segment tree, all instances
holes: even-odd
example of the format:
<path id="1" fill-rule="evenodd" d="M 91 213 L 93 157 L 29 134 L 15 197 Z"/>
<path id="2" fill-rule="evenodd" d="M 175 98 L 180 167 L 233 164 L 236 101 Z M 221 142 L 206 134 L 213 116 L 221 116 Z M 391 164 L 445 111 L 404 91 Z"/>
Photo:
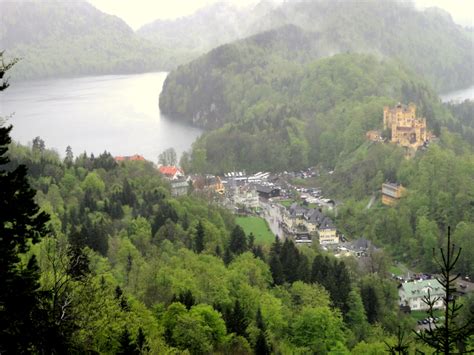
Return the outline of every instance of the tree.
<path id="1" fill-rule="evenodd" d="M 246 337 L 247 335 L 247 326 L 248 324 L 243 310 L 240 304 L 239 300 L 236 300 L 233 308 L 227 315 L 226 319 L 226 323 L 227 329 L 229 333 L 234 333 L 238 335 Z"/>
<path id="2" fill-rule="evenodd" d="M 260 330 L 256 341 L 255 348 L 255 354 L 258 355 L 267 355 L 271 354 L 270 348 L 269 347 L 265 336 L 265 332 L 262 330 Z"/>
<path id="3" fill-rule="evenodd" d="M 195 252 L 199 254 L 204 250 L 204 239 L 205 235 L 204 228 L 201 221 L 199 221 L 197 226 L 196 229 L 195 244 L 194 242 L 195 248 Z"/>
<path id="4" fill-rule="evenodd" d="M 350 328 L 354 333 L 358 341 L 362 340 L 365 336 L 367 332 L 368 328 L 368 323 L 364 308 L 360 294 L 357 290 L 351 290 L 348 296 L 348 311 L 345 316 L 346 322 Z"/>
<path id="5" fill-rule="evenodd" d="M 45 144 L 44 140 L 38 136 L 34 138 L 32 142 L 32 147 L 33 151 L 37 151 L 41 153 L 43 153 L 46 147 Z"/>
<path id="6" fill-rule="evenodd" d="M 125 328 L 122 332 L 120 336 L 119 343 L 119 347 L 116 352 L 117 355 L 136 355 L 140 354 L 140 351 L 137 346 L 132 340 L 132 338 L 127 328 Z"/>
<path id="7" fill-rule="evenodd" d="M 470 336 L 474 335 L 474 315 L 470 315 L 469 319 L 462 324 L 458 324 L 459 312 L 463 305 L 457 303 L 455 294 L 456 290 L 454 282 L 459 278 L 460 274 L 454 274 L 454 270 L 461 254 L 461 250 L 451 243 L 451 238 L 450 227 L 448 227 L 447 243 L 446 250 L 440 247 L 440 252 L 441 258 L 437 257 L 433 247 L 433 257 L 440 270 L 441 277 L 437 278 L 444 291 L 444 295 L 442 299 L 444 307 L 444 320 L 442 324 L 437 325 L 419 333 L 415 333 L 422 342 L 434 348 L 437 353 L 449 354 L 456 350 L 461 353 L 465 352 L 466 343 Z M 429 292 L 423 301 L 429 306 L 428 313 L 434 319 L 434 305 L 440 299 L 437 297 L 431 298 Z"/>
<path id="8" fill-rule="evenodd" d="M 36 243 L 48 233 L 46 225 L 49 219 L 48 215 L 40 210 L 34 199 L 36 193 L 30 186 L 27 179 L 27 169 L 23 164 L 14 169 L 9 171 L 5 167 L 10 161 L 6 154 L 11 140 L 9 134 L 12 128 L 1 125 L 0 131 L 0 271 L 0 353 L 25 353 L 34 350 L 39 352 L 44 349 L 47 353 L 48 344 L 44 344 L 43 334 L 46 330 L 43 320 L 45 316 L 41 308 L 41 303 L 47 293 L 40 291 L 39 278 L 39 270 L 34 255 L 25 263 L 21 261 L 20 254 L 26 253 L 32 244 Z M 0 78 L 2 82 L 0 86 L 0 92 L 8 87 L 8 82 L 4 77 L 5 72 L 14 64 L 5 64 L 3 60 L 3 52 L 0 52 Z"/>
<path id="9" fill-rule="evenodd" d="M 244 230 L 238 225 L 236 225 L 233 230 L 231 234 L 231 237 L 229 247 L 231 252 L 235 254 L 239 254 L 244 253 L 247 249 L 247 239 Z"/>
<path id="10" fill-rule="evenodd" d="M 73 162 L 74 156 L 72 149 L 72 147 L 68 145 L 65 152 L 66 152 L 66 157 L 65 155 L 64 163 L 69 167 L 71 166 Z"/>
<path id="11" fill-rule="evenodd" d="M 159 155 L 158 160 L 158 164 L 166 166 L 172 166 L 176 165 L 177 161 L 177 156 L 176 152 L 174 148 L 168 148 Z"/>

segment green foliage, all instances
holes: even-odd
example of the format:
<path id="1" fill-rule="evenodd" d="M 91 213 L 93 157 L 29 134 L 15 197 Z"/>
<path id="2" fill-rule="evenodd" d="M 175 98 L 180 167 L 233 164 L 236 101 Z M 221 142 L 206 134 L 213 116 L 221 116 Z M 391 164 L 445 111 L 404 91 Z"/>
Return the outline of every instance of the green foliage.
<path id="1" fill-rule="evenodd" d="M 333 312 L 328 308 L 317 307 L 319 308 L 303 308 L 300 315 L 295 318 L 292 327 L 292 331 L 293 335 L 292 340 L 294 344 L 306 351 L 315 352 L 327 352 L 337 345 L 338 341 L 344 343 L 343 324 L 341 316 L 337 312 Z"/>
<path id="2" fill-rule="evenodd" d="M 266 245 L 271 244 L 274 240 L 275 237 L 269 228 L 265 220 L 261 218 L 252 216 L 242 216 L 236 217 L 236 223 L 241 226 L 246 234 L 249 235 L 251 234 L 255 236 L 255 244 Z"/>

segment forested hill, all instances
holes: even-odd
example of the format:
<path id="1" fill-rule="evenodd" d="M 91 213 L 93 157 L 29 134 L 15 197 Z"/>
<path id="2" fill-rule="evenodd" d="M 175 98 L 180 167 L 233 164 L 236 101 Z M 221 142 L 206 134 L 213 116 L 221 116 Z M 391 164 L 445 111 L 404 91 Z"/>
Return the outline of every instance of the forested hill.
<path id="1" fill-rule="evenodd" d="M 138 35 L 149 40 L 154 44 L 162 48 L 175 59 L 175 64 L 182 64 L 220 45 L 246 36 L 251 26 L 277 5 L 269 1 L 264 0 L 255 6 L 242 8 L 238 8 L 226 2 L 219 2 L 205 7 L 191 15 L 172 20 L 157 20 L 143 26 L 136 31 Z"/>
<path id="2" fill-rule="evenodd" d="M 320 1 L 303 1 L 287 2 L 268 14 L 255 24 L 253 30 L 256 32 L 286 24 L 295 24 L 305 29 L 319 34 L 318 43 L 320 49 L 326 55 L 348 51 L 373 53 L 401 60 L 407 66 L 423 76 L 437 91 L 447 91 L 473 84 L 473 69 L 471 64 L 473 60 L 473 37 L 467 30 L 454 23 L 449 13 L 437 8 L 429 8 L 423 11 L 417 11 L 412 3 L 388 0 L 348 1 Z"/>
<path id="3" fill-rule="evenodd" d="M 13 79 L 28 79 L 45 77 L 70 76 L 100 74 L 141 72 L 169 68 L 168 59 L 163 56 L 156 46 L 137 36 L 129 26 L 121 19 L 101 12 L 85 1 L 29 1 L 25 2 L 1 1 L 0 6 L 1 19 L 0 24 L 0 47 L 7 57 L 19 57 L 23 59 L 12 69 L 11 75 Z"/>
<path id="4" fill-rule="evenodd" d="M 191 158 L 194 163 L 200 162 L 193 168 L 219 172 L 226 171 L 235 167 L 258 171 L 263 170 L 283 171 L 289 169 L 298 169 L 319 163 L 331 168 L 364 143 L 366 130 L 381 128 L 383 105 L 412 101 L 418 105 L 418 114 L 427 116 L 429 127 L 437 132 L 449 115 L 427 84 L 396 62 L 384 61 L 368 55 L 352 54 L 342 54 L 305 64 L 300 64 L 281 57 L 277 60 L 269 61 L 263 49 L 259 48 L 261 55 L 249 56 L 228 54 L 238 60 L 227 67 L 218 65 L 226 55 L 218 53 L 236 48 L 228 46 L 220 48 L 209 55 L 214 62 L 213 71 L 197 70 L 191 65 L 187 67 L 192 72 L 179 71 L 170 75 L 161 99 L 162 107 L 172 101 L 176 106 L 193 108 L 205 100 L 193 101 L 200 94 L 209 99 L 206 112 L 194 116 L 195 122 L 214 127 L 227 123 L 222 127 L 207 133 L 196 142 Z M 293 38 L 292 45 L 298 46 L 298 38 L 302 38 L 291 26 L 285 35 Z M 183 81 L 190 77 L 200 77 L 195 85 L 184 86 Z M 259 61 L 265 65 L 250 68 L 253 60 Z"/>
<path id="5" fill-rule="evenodd" d="M 260 72 L 280 60 L 282 53 L 286 59 L 309 60 L 326 57 L 343 52 L 360 52 L 401 61 L 406 67 L 422 76 L 439 92 L 469 86 L 473 81 L 473 35 L 454 23 L 448 14 L 440 10 L 429 9 L 422 12 L 415 10 L 411 5 L 390 1 L 366 1 L 362 2 L 338 1 L 314 1 L 310 2 L 289 2 L 274 10 L 253 25 L 252 32 L 274 29 L 216 49 L 172 73 L 165 87 L 163 96 L 162 109 L 171 114 L 199 117 L 201 121 L 207 119 L 207 111 L 201 107 L 209 102 L 214 103 L 214 96 L 220 96 L 219 89 L 224 78 L 217 78 L 212 70 L 224 71 L 227 80 L 244 71 Z M 176 94 L 186 96 L 186 107 L 182 106 L 182 101 L 171 102 L 166 89 L 171 89 Z M 287 36 L 288 32 L 294 32 L 294 28 L 288 25 L 298 26 L 302 30 L 296 41 L 301 42 L 301 46 L 293 46 L 294 37 Z M 175 78 L 179 78 L 180 88 L 175 90 Z M 277 45 L 273 42 L 275 37 L 281 38 Z M 200 92 L 204 89 L 209 90 L 209 94 Z M 195 92 L 190 97 L 186 92 Z M 281 66 L 278 70 L 287 70 Z"/>

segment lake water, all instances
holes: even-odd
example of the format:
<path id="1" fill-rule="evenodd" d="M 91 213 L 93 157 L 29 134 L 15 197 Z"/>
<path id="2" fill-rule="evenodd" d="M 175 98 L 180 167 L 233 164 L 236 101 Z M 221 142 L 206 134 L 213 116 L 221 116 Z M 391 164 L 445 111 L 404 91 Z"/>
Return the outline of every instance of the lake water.
<path id="1" fill-rule="evenodd" d="M 461 90 L 451 92 L 446 94 L 440 95 L 442 101 L 445 102 L 453 101 L 457 102 L 461 102 L 467 99 L 474 100 L 474 86 L 469 87 L 469 88 Z"/>
<path id="2" fill-rule="evenodd" d="M 31 142 L 38 135 L 45 141 L 47 147 L 55 149 L 63 156 L 67 145 L 71 146 L 75 155 L 83 152 L 99 154 L 107 150 L 114 156 L 140 154 L 149 160 L 156 162 L 159 153 L 172 146 L 179 155 L 188 148 L 203 131 L 171 120 L 160 114 L 158 104 L 159 96 L 167 73 L 147 73 L 135 75 L 115 75 L 14 83 L 0 94 L 0 115 L 4 117 L 14 113 L 7 121 L 13 125 L 12 136 L 14 140 L 24 144 Z"/>

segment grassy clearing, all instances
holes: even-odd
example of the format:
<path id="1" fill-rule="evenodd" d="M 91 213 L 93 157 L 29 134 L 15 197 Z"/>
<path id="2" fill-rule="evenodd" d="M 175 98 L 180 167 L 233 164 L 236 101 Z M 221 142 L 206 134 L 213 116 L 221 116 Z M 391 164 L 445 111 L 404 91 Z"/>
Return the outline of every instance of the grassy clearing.
<path id="1" fill-rule="evenodd" d="M 236 223 L 241 226 L 248 236 L 251 232 L 255 237 L 255 243 L 261 245 L 268 245 L 274 242 L 275 237 L 269 228 L 266 221 L 262 218 L 258 217 L 246 216 L 248 217 L 236 217 Z"/>

